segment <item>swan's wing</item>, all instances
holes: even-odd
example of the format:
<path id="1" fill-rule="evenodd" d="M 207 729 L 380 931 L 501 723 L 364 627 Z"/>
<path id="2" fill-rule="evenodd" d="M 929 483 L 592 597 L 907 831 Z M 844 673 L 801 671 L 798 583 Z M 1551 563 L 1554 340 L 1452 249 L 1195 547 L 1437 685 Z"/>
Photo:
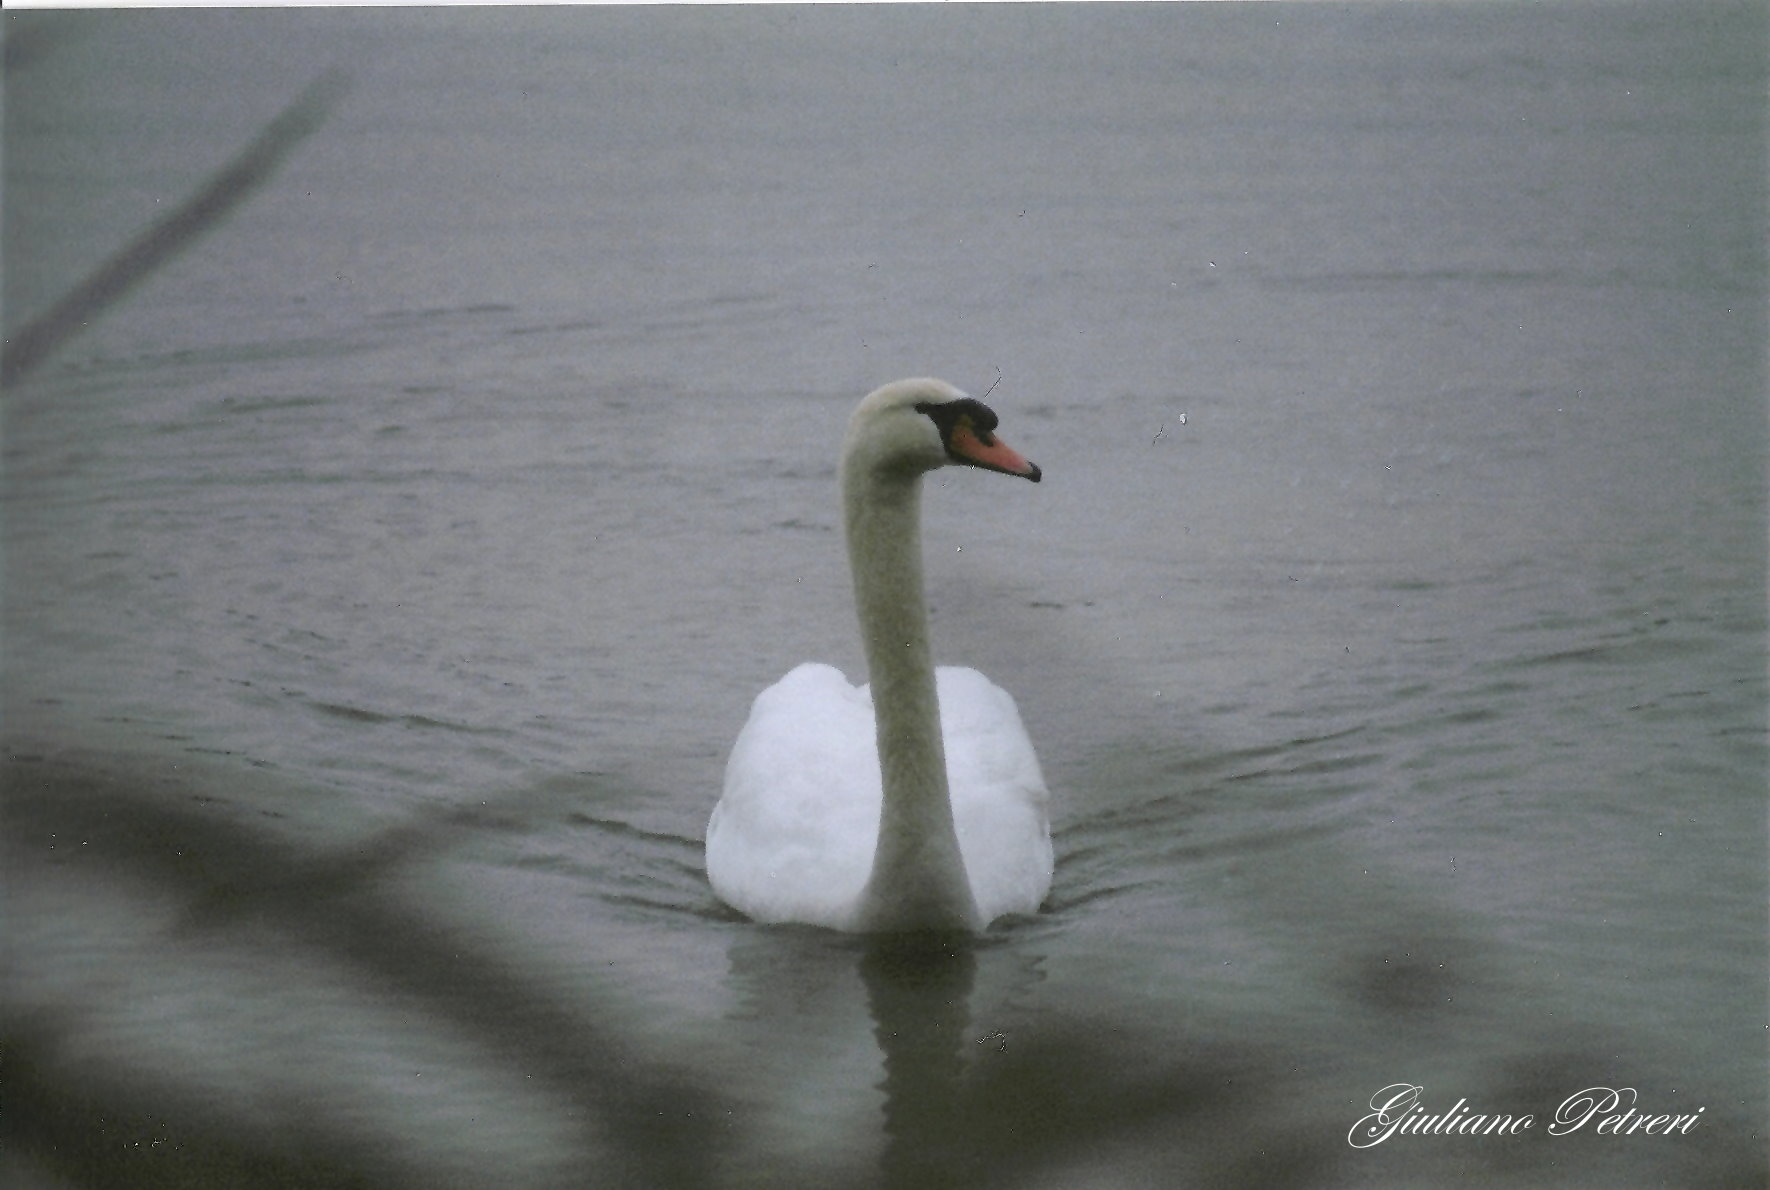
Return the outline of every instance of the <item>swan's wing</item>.
<path id="1" fill-rule="evenodd" d="M 758 922 L 791 921 L 842 927 L 869 875 L 877 835 L 881 790 L 871 703 L 865 692 L 852 686 L 833 666 L 809 663 L 800 665 L 758 696 L 728 760 L 723 794 L 708 824 L 706 857 L 709 880 L 720 898 Z"/>
<path id="2" fill-rule="evenodd" d="M 1049 796 L 1035 753 L 1012 697 L 974 669 L 939 667 L 936 676 L 956 830 L 974 896 L 986 921 L 1008 913 L 1035 913 L 1049 889 L 1054 864 L 1048 821 Z"/>

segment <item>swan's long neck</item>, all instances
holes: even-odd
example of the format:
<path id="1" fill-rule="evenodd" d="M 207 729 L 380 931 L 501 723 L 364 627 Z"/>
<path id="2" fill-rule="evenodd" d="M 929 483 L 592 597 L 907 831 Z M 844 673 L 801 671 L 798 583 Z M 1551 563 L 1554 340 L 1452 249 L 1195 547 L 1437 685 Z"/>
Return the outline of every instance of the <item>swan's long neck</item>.
<path id="1" fill-rule="evenodd" d="M 980 915 L 970 890 L 953 822 L 923 590 L 919 525 L 921 475 L 845 464 L 843 478 L 846 532 L 859 619 L 869 670 L 883 785 L 881 821 L 872 870 L 858 907 L 858 927 L 869 930 L 976 930 Z"/>

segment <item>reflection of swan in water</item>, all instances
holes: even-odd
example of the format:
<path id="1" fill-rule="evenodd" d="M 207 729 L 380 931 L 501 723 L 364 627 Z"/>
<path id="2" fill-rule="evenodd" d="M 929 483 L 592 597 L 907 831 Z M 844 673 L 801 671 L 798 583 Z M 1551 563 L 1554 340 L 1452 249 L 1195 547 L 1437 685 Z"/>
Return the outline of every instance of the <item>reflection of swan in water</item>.
<path id="1" fill-rule="evenodd" d="M 872 938 L 859 966 L 882 1060 L 883 1138 L 880 1167 L 885 1188 L 910 1187 L 925 1190 L 978 1185 L 993 1167 L 979 1160 L 986 1154 L 978 1142 L 976 1104 L 967 1101 L 966 1074 L 972 1069 L 971 1004 L 978 963 L 968 939 L 949 947 L 928 936 L 898 935 Z"/>
<path id="2" fill-rule="evenodd" d="M 1002 914 L 1035 912 L 1050 885 L 1052 862 L 1043 778 L 1012 699 L 975 670 L 932 667 L 921 575 L 919 512 L 922 474 L 948 464 L 966 464 L 1039 481 L 1039 469 L 994 437 L 995 413 L 942 381 L 908 380 L 885 386 L 863 400 L 851 419 L 841 465 L 847 543 L 871 687 L 854 688 L 828 665 L 802 664 L 758 697 L 728 762 L 724 792 L 707 827 L 708 878 L 719 897 L 757 920 L 802 922 L 858 931 L 981 928 Z"/>

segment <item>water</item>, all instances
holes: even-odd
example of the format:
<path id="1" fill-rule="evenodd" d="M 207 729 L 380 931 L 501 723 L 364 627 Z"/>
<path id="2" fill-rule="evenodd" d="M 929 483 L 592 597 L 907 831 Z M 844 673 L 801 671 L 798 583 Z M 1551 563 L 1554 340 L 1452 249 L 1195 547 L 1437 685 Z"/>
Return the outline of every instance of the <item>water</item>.
<path id="1" fill-rule="evenodd" d="M 122 1177 L 138 1184 L 647 1185 L 1749 1185 L 1765 1180 L 1764 15 L 1757 5 L 1753 5 L 183 12 L 10 14 L 5 127 L 5 322 L 15 330 L 199 184 L 324 68 L 348 70 L 352 91 L 263 191 L 4 396 L 9 1174 L 44 1184 Z M 755 928 L 717 905 L 700 874 L 699 837 L 752 694 L 805 658 L 861 673 L 835 511 L 834 453 L 851 404 L 880 381 L 919 373 L 987 390 L 1009 440 L 1046 470 L 1038 489 L 971 472 L 932 480 L 926 542 L 939 660 L 978 666 L 1016 695 L 1056 796 L 1057 879 L 1046 912 L 957 953 L 903 955 L 809 930 Z M 1523 1137 L 1399 1136 L 1359 1151 L 1346 1138 L 1380 1088 L 1404 1081 L 1432 1112 L 1535 1113 Z M 1643 1108 L 1699 1116 L 1682 1135 L 1547 1135 L 1558 1104 L 1588 1086 L 1635 1087 Z"/>

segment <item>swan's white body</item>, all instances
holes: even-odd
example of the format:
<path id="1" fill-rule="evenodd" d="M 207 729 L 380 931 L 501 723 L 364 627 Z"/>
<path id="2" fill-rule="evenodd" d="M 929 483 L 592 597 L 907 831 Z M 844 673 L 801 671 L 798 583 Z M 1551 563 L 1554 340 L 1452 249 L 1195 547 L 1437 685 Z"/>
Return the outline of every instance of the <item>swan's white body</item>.
<path id="1" fill-rule="evenodd" d="M 720 898 L 758 921 L 806 923 L 853 931 L 977 930 L 1004 914 L 1035 913 L 1049 887 L 1053 868 L 1046 786 L 1012 698 L 974 670 L 932 666 L 920 566 L 919 511 L 922 474 L 950 462 L 962 462 L 1038 480 L 1039 470 L 993 438 L 994 413 L 943 382 L 919 379 L 886 386 L 862 401 L 851 422 L 842 462 L 845 521 L 857 606 L 872 684 L 857 689 L 829 665 L 803 664 L 758 696 L 728 761 L 724 790 L 707 827 L 708 877 Z"/>

